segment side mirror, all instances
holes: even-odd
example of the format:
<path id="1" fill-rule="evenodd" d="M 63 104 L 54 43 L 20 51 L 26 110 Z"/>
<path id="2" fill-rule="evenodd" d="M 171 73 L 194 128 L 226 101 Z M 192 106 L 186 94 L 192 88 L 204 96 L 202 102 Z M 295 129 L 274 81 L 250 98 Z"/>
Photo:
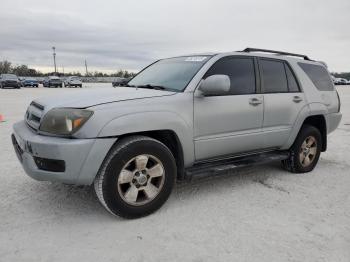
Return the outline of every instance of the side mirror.
<path id="1" fill-rule="evenodd" d="M 206 96 L 213 95 L 224 95 L 228 93 L 229 92 L 231 83 L 230 82 L 230 78 L 226 75 L 213 75 L 208 77 L 201 82 L 199 87 L 198 90 L 201 91 L 202 95 Z"/>

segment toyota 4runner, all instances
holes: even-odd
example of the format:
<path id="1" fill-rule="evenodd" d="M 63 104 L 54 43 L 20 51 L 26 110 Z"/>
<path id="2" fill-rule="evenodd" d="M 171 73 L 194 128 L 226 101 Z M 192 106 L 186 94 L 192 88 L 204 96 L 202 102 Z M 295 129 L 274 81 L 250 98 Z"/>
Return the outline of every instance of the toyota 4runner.
<path id="1" fill-rule="evenodd" d="M 339 96 L 334 87 L 329 73 L 324 63 L 311 60 L 308 56 L 270 50 L 248 48 L 243 51 L 227 53 L 184 56 L 159 60 L 144 69 L 124 87 L 107 90 L 86 90 L 63 96 L 34 100 L 29 106 L 24 120 L 15 124 L 12 139 L 16 153 L 27 174 L 37 180 L 59 181 L 72 184 L 93 185 L 99 200 L 106 209 L 113 214 L 128 218 L 140 217 L 151 213 L 160 208 L 169 196 L 176 180 L 226 172 L 235 168 L 281 160 L 283 168 L 296 174 L 312 171 L 319 160 L 320 153 L 327 150 L 327 135 L 336 129 L 341 119 Z"/>

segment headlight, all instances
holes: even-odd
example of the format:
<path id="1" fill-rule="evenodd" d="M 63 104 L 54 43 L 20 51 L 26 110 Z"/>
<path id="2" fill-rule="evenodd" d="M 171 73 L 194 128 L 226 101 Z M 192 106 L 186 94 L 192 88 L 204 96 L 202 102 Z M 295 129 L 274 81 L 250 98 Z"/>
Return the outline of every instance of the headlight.
<path id="1" fill-rule="evenodd" d="M 92 116 L 93 112 L 88 110 L 77 109 L 67 108 L 57 108 L 49 111 L 43 118 L 39 130 L 45 132 L 57 135 L 70 135 L 77 131 L 78 129 L 82 127 L 85 122 Z"/>

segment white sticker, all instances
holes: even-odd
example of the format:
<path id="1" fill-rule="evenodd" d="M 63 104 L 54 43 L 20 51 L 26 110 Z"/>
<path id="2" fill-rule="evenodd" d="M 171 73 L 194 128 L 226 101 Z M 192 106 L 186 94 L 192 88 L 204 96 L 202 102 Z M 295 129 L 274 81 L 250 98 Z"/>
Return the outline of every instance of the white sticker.
<path id="1" fill-rule="evenodd" d="M 200 62 L 204 61 L 207 57 L 203 56 L 195 56 L 193 57 L 188 57 L 184 60 L 186 61 L 191 62 Z"/>

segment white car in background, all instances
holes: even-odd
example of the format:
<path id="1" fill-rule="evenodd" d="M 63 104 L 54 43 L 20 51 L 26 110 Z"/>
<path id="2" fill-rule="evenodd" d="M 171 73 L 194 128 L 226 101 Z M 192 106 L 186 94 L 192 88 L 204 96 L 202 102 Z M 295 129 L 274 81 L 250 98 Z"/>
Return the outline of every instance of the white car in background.
<path id="1" fill-rule="evenodd" d="M 78 87 L 82 88 L 82 80 L 77 76 L 72 76 L 68 77 L 65 81 L 65 87 Z"/>
<path id="2" fill-rule="evenodd" d="M 349 84 L 349 81 L 347 79 L 341 78 L 336 78 L 334 82 L 335 85 L 345 85 Z"/>

